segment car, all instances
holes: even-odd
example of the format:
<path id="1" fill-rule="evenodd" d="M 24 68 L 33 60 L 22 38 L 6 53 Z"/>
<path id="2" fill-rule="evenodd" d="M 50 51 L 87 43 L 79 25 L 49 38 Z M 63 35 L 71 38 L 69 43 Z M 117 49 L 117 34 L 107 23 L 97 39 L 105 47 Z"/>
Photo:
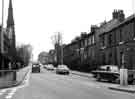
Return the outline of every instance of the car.
<path id="1" fill-rule="evenodd" d="M 68 69 L 67 65 L 58 65 L 58 67 L 56 69 L 56 73 L 59 74 L 69 74 L 70 72 L 69 67 Z"/>
<path id="2" fill-rule="evenodd" d="M 40 72 L 40 65 L 38 64 L 33 64 L 32 67 L 32 72 Z"/>
<path id="3" fill-rule="evenodd" d="M 100 66 L 100 68 L 96 69 L 98 70 L 92 71 L 92 72 L 95 78 L 99 81 L 105 80 L 106 81 L 119 83 L 119 81 L 120 75 L 118 66 L 114 65 L 103 65 L 105 66 Z"/>
<path id="4" fill-rule="evenodd" d="M 54 70 L 54 66 L 52 64 L 48 64 L 47 66 L 46 64 L 46 69 L 49 70 Z"/>
<path id="5" fill-rule="evenodd" d="M 98 69 L 94 71 L 92 71 L 93 76 L 99 81 L 105 80 L 111 82 L 120 83 L 120 68 L 119 70 L 118 66 L 114 65 L 106 65 L 102 66 Z M 134 75 L 134 71 L 130 70 L 128 70 L 128 83 L 130 84 L 135 82 L 135 79 L 133 75 Z"/>

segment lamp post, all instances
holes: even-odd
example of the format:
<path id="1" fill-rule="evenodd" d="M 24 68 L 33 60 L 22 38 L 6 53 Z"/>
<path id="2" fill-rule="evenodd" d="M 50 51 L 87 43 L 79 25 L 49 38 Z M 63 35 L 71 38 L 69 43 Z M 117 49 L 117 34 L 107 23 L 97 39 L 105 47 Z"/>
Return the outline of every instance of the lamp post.
<path id="1" fill-rule="evenodd" d="M 3 27 L 4 15 L 4 0 L 2 0 L 2 18 L 1 31 L 1 54 L 5 53 L 4 52 L 3 47 L 4 47 L 3 42 Z M 1 62 L 2 60 L 1 65 L 2 70 L 4 67 L 4 60 L 2 56 Z"/>
<path id="2" fill-rule="evenodd" d="M 1 52 L 3 55 L 3 26 L 4 14 L 4 0 L 2 0 L 2 18 L 1 31 Z"/>

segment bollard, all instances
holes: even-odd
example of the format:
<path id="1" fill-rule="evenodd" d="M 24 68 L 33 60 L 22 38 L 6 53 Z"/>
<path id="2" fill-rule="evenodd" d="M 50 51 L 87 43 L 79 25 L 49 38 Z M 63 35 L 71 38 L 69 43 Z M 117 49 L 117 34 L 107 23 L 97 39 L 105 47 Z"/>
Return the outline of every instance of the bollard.
<path id="1" fill-rule="evenodd" d="M 120 85 L 123 86 L 127 86 L 128 84 L 128 69 L 120 69 Z"/>

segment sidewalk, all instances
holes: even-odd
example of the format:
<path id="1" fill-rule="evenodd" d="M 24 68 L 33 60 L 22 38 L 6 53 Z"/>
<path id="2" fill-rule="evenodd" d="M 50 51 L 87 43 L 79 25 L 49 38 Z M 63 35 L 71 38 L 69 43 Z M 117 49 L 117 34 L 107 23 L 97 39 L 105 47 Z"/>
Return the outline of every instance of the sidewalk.
<path id="1" fill-rule="evenodd" d="M 126 92 L 131 93 L 135 93 L 135 85 L 129 85 L 125 86 L 117 85 L 118 86 L 108 87 L 108 88 L 113 90 Z"/>
<path id="2" fill-rule="evenodd" d="M 92 78 L 94 76 L 90 73 L 86 73 L 75 71 L 71 71 L 72 74 L 85 77 Z"/>
<path id="3" fill-rule="evenodd" d="M 131 93 L 135 93 L 135 85 L 122 86 L 119 84 L 115 84 L 103 82 L 97 82 L 97 81 L 94 83 L 99 84 L 99 86 L 108 88 L 109 89 L 119 91 Z M 86 73 L 75 71 L 71 71 L 72 74 L 85 77 L 89 78 L 93 78 L 93 75 L 90 73 Z"/>

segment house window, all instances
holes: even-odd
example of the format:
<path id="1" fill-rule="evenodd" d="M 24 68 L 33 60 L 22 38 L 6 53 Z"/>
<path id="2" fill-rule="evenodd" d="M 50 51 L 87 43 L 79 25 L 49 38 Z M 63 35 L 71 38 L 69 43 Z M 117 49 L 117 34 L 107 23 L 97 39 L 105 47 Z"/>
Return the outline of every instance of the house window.
<path id="1" fill-rule="evenodd" d="M 122 30 L 121 28 L 119 33 L 120 35 L 119 34 L 120 37 L 120 42 L 122 42 Z"/>
<path id="2" fill-rule="evenodd" d="M 123 53 L 124 52 L 120 52 L 120 66 L 122 66 L 122 63 L 123 59 L 122 61 Z"/>
<path id="3" fill-rule="evenodd" d="M 112 34 L 109 34 L 108 39 L 108 44 L 111 45 L 112 43 Z"/>
<path id="4" fill-rule="evenodd" d="M 101 38 L 101 45 L 104 46 L 105 46 L 105 37 L 103 35 Z"/>
<path id="5" fill-rule="evenodd" d="M 103 54 L 102 57 L 102 64 L 105 64 L 106 58 L 105 59 L 105 54 Z"/>
<path id="6" fill-rule="evenodd" d="M 91 38 L 89 36 L 89 40 L 88 41 L 90 46 L 91 44 Z"/>
<path id="7" fill-rule="evenodd" d="M 85 39 L 85 46 L 87 46 L 87 39 Z"/>
<path id="8" fill-rule="evenodd" d="M 109 53 L 109 55 L 108 60 L 109 58 L 108 63 L 111 64 L 112 62 L 112 53 Z"/>
<path id="9" fill-rule="evenodd" d="M 96 43 L 95 42 L 95 39 L 93 34 L 92 39 L 92 44 Z"/>

